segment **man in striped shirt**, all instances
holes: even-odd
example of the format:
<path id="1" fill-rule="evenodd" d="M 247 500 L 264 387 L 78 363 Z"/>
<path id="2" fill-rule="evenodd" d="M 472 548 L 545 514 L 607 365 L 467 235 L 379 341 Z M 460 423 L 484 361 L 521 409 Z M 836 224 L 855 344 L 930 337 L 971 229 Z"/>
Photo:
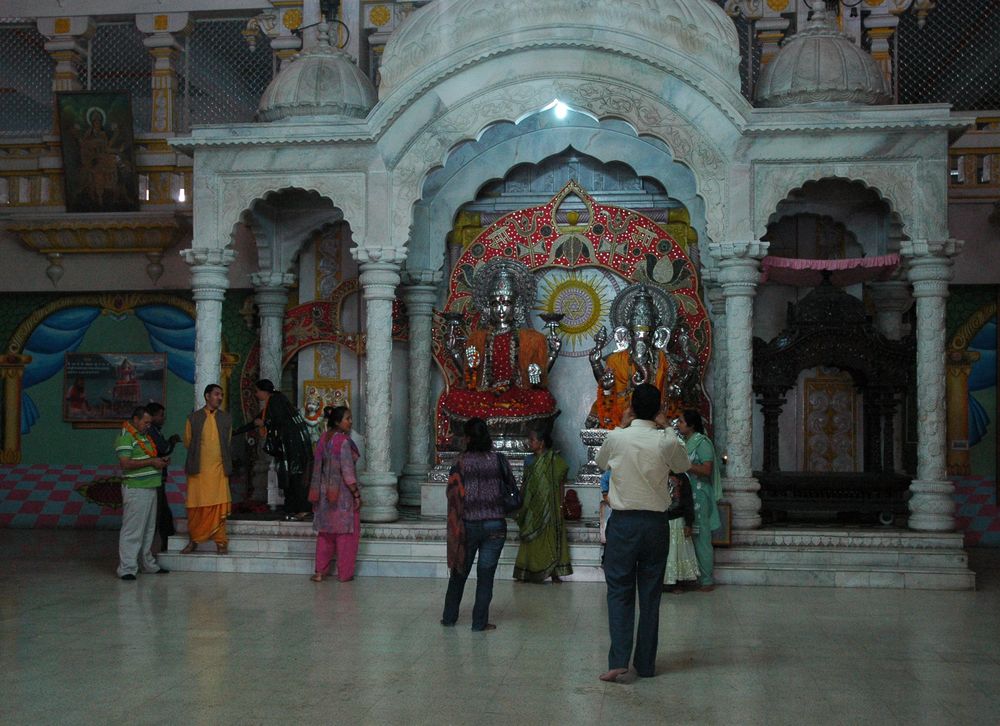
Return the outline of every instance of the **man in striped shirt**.
<path id="1" fill-rule="evenodd" d="M 119 544 L 119 554 L 120 560 L 117 573 L 122 580 L 134 581 L 138 572 L 163 574 L 169 571 L 159 565 L 151 552 L 155 532 L 156 518 L 157 488 L 162 485 L 160 471 L 167 467 L 170 459 L 158 455 L 156 445 L 148 434 L 151 421 L 151 416 L 145 407 L 136 407 L 129 421 L 125 421 L 116 443 L 116 451 L 123 474 L 123 510 Z"/>

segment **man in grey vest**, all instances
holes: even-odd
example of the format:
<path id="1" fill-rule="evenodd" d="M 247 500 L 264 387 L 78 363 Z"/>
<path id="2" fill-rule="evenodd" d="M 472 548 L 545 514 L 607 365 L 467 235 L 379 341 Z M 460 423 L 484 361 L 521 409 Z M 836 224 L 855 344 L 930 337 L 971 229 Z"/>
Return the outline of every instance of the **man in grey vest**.
<path id="1" fill-rule="evenodd" d="M 228 554 L 228 536 L 226 530 L 226 520 L 231 510 L 229 479 L 232 469 L 230 442 L 232 431 L 231 416 L 220 408 L 223 397 L 222 388 L 216 384 L 209 384 L 204 391 L 206 405 L 190 414 L 187 420 L 184 439 L 187 452 L 185 468 L 188 480 L 187 499 L 189 542 L 180 552 L 187 555 L 197 549 L 198 545 L 211 540 L 215 542 L 218 555 Z"/>

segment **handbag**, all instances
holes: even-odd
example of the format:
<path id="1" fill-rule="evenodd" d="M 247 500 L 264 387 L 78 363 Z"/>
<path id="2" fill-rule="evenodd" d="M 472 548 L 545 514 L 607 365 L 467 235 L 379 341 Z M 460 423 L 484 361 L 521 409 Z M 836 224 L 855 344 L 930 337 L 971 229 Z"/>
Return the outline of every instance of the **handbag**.
<path id="1" fill-rule="evenodd" d="M 501 489 L 502 505 L 506 514 L 512 514 L 523 507 L 523 495 L 516 481 L 508 461 L 498 452 L 496 452 L 497 459 L 501 472 Z"/>
<path id="2" fill-rule="evenodd" d="M 577 493 L 574 489 L 567 489 L 565 495 L 562 505 L 563 520 L 572 521 L 580 520 L 582 517 L 582 504 L 579 499 Z"/>

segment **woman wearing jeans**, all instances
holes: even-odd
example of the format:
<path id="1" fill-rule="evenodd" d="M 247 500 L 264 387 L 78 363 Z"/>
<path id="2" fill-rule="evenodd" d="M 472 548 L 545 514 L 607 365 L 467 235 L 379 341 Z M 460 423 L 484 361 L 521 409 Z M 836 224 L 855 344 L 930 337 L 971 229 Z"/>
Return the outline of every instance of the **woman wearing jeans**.
<path id="1" fill-rule="evenodd" d="M 441 624 L 452 627 L 457 621 L 465 584 L 478 551 L 476 594 L 472 618 L 472 631 L 494 630 L 497 626 L 488 622 L 489 608 L 492 597 L 495 572 L 505 542 L 507 529 L 503 504 L 504 479 L 510 475 L 510 466 L 503 454 L 492 451 L 492 441 L 485 421 L 473 417 L 464 426 L 465 451 L 459 456 L 451 470 L 447 487 L 448 513 L 448 564 L 451 571 Z"/>

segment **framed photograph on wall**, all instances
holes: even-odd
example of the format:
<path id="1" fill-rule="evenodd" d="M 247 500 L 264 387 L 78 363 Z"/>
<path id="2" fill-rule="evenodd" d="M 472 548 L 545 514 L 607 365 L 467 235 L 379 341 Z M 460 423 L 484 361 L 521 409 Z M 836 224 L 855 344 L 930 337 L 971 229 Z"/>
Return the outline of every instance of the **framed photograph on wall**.
<path id="1" fill-rule="evenodd" d="M 63 403 L 63 419 L 76 425 L 114 426 L 129 418 L 135 407 L 154 401 L 166 405 L 166 380 L 167 358 L 165 353 L 66 353 L 64 368 Z"/>
<path id="2" fill-rule="evenodd" d="M 133 123 L 130 96 L 127 92 L 65 92 L 56 94 L 64 174 L 65 202 L 67 211 L 73 213 L 112 212 L 133 212 L 139 210 L 138 184 L 133 137 Z"/>

